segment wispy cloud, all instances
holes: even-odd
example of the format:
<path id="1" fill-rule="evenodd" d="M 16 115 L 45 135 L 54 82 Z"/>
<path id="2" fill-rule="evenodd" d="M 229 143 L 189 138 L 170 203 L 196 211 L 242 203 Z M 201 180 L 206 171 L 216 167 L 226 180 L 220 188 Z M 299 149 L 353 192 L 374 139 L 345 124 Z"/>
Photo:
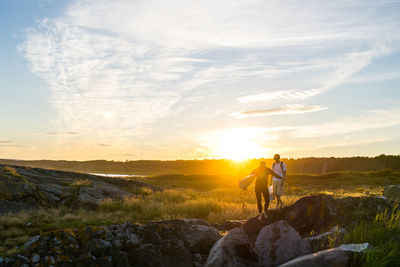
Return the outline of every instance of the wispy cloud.
<path id="1" fill-rule="evenodd" d="M 0 140 L 0 143 L 4 144 L 5 143 L 10 143 L 10 141 L 4 140 Z"/>
<path id="2" fill-rule="evenodd" d="M 400 125 L 400 108 L 393 108 L 391 109 L 383 109 L 379 110 L 365 111 L 358 115 L 344 118 L 339 120 L 325 123 L 318 125 L 307 125 L 295 130 L 293 133 L 293 136 L 298 137 L 311 137 L 332 136 L 341 134 L 373 129 L 393 126 Z"/>
<path id="3" fill-rule="evenodd" d="M 168 122 L 174 122 L 177 110 L 185 116 L 184 124 L 189 128 L 195 122 L 199 112 L 185 112 L 194 106 L 193 111 L 206 105 L 208 110 L 225 109 L 225 114 L 230 114 L 226 101 L 235 102 L 238 98 L 246 111 L 241 112 L 241 116 L 264 116 L 276 114 L 289 114 L 322 110 L 318 105 L 309 108 L 293 107 L 295 103 L 320 94 L 342 83 L 377 58 L 390 53 L 391 49 L 399 40 L 400 15 L 389 7 L 394 3 L 390 1 L 369 2 L 363 1 L 335 1 L 322 3 L 316 0 L 267 2 L 258 0 L 245 1 L 233 0 L 212 1 L 208 0 L 197 2 L 181 0 L 164 1 L 158 0 L 139 1 L 73 0 L 59 17 L 39 20 L 36 26 L 26 31 L 26 39 L 18 48 L 27 60 L 32 71 L 44 79 L 49 86 L 50 94 L 48 100 L 58 113 L 53 120 L 57 130 L 47 135 L 62 136 L 76 136 L 80 139 L 88 138 L 90 144 L 97 143 L 119 142 L 126 147 L 142 138 L 151 139 L 152 135 L 159 134 L 154 143 L 159 142 Z M 256 107 L 245 107 L 246 103 L 278 101 L 282 100 L 292 108 L 285 107 L 277 110 L 267 110 Z M 195 94 L 204 98 L 198 102 L 186 102 Z M 173 136 L 176 129 L 170 127 L 166 130 Z M 205 112 L 202 116 L 212 116 Z"/>
<path id="4" fill-rule="evenodd" d="M 290 105 L 288 106 L 269 109 L 264 109 L 250 110 L 233 113 L 233 117 L 234 116 L 238 118 L 254 117 L 267 116 L 277 115 L 292 114 L 299 114 L 304 113 L 315 112 L 327 109 L 327 107 L 319 106 L 312 106 L 294 105 Z"/>
<path id="5" fill-rule="evenodd" d="M 0 144 L 0 147 L 8 147 L 23 148 L 27 148 L 32 146 L 27 145 L 11 144 Z"/>
<path id="6" fill-rule="evenodd" d="M 31 135 L 38 136 L 75 136 L 80 134 L 77 132 L 71 132 L 67 131 L 65 132 L 54 132 L 38 133 L 31 133 Z"/>
<path id="7" fill-rule="evenodd" d="M 320 94 L 346 81 L 346 80 L 369 64 L 370 64 L 373 59 L 387 54 L 392 51 L 384 45 L 376 45 L 373 49 L 359 52 L 353 52 L 341 58 L 336 59 L 336 62 L 331 63 L 330 69 L 322 73 L 318 73 L 315 77 L 311 76 L 310 79 L 316 81 L 321 84 L 320 87 L 316 88 L 301 90 L 283 90 L 261 93 L 244 96 L 239 98 L 239 101 L 247 103 L 250 102 L 268 102 L 281 99 L 288 100 L 303 100 Z"/>

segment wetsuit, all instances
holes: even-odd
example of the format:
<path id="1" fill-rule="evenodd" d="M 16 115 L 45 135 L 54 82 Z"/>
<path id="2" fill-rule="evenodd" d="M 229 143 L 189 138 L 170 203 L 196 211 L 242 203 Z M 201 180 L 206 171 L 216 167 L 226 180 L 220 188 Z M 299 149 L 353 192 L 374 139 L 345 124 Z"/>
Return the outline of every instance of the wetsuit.
<path id="1" fill-rule="evenodd" d="M 268 209 L 269 203 L 270 201 L 268 183 L 268 177 L 270 174 L 276 177 L 281 177 L 267 167 L 258 167 L 251 173 L 256 175 L 255 192 L 257 200 L 257 206 L 260 213 L 262 212 L 262 194 L 264 197 L 264 202 L 265 200 L 264 209 L 265 213 Z"/>

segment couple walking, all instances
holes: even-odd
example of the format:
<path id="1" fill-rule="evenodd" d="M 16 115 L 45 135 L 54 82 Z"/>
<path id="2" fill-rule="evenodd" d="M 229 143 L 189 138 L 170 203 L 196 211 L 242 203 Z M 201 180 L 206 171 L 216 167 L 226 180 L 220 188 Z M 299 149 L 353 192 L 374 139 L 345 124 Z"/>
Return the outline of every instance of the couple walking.
<path id="1" fill-rule="evenodd" d="M 283 204 L 281 198 L 283 194 L 284 184 L 284 180 L 286 177 L 286 173 L 287 169 L 285 163 L 280 160 L 280 155 L 275 153 L 274 158 L 274 162 L 270 168 L 266 167 L 265 161 L 261 161 L 259 166 L 250 174 L 254 174 L 256 176 L 255 191 L 257 202 L 258 210 L 260 214 L 258 218 L 260 220 L 267 217 L 266 213 L 270 202 L 268 179 L 269 175 L 272 175 L 273 195 L 277 198 L 277 203 L 276 208 L 282 208 Z M 262 195 L 264 198 L 264 210 L 263 212 L 262 205 Z"/>

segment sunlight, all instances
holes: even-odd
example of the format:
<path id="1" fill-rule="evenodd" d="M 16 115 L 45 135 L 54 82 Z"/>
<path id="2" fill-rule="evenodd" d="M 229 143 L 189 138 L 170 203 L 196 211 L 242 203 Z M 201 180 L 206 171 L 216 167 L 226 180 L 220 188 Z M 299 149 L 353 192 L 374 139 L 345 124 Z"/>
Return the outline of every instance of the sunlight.
<path id="1" fill-rule="evenodd" d="M 264 129 L 255 127 L 253 128 L 240 128 L 230 129 L 219 133 L 216 139 L 215 154 L 220 158 L 232 159 L 238 161 L 239 161 L 251 158 L 259 158 L 265 156 L 267 151 L 259 144 L 259 140 L 264 132 Z"/>

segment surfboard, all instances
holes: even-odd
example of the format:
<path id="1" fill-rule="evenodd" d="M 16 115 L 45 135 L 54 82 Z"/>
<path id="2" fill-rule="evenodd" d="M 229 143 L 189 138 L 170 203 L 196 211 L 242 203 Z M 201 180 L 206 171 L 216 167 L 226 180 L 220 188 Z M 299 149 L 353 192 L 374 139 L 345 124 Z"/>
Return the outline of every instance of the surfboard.
<path id="1" fill-rule="evenodd" d="M 254 174 L 250 174 L 252 175 L 249 175 L 239 181 L 239 187 L 243 189 L 245 189 L 253 182 L 256 177 L 256 175 Z"/>

